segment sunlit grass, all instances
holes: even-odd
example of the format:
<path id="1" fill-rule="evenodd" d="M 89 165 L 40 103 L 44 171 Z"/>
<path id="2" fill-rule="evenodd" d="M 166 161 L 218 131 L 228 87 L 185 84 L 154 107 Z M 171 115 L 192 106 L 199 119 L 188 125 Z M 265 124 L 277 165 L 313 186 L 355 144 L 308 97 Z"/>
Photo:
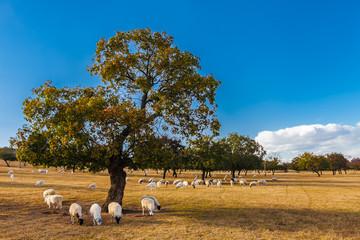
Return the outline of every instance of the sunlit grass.
<path id="1" fill-rule="evenodd" d="M 88 212 L 91 204 L 95 202 L 102 204 L 106 197 L 109 186 L 109 178 L 106 172 L 94 174 L 80 172 L 59 174 L 55 169 L 49 169 L 49 174 L 40 174 L 31 166 L 23 167 L 23 173 L 19 173 L 17 167 L 13 167 L 15 179 L 11 180 L 7 172 L 9 168 L 0 162 L 0 239 L 87 239 L 91 238 L 102 239 L 236 239 L 240 238 L 249 239 L 360 239 L 360 235 L 356 228 L 360 222 L 359 206 L 360 194 L 360 174 L 353 172 L 334 176 L 328 171 L 321 178 L 312 173 L 280 173 L 275 175 L 280 182 L 271 182 L 272 174 L 265 177 L 261 173 L 256 179 L 267 179 L 270 185 L 251 188 L 237 185 L 231 187 L 227 181 L 222 188 L 200 186 L 196 188 L 176 189 L 173 185 L 160 187 L 153 191 L 145 189 L 145 184 L 138 184 L 137 180 L 144 177 L 142 171 L 129 174 L 130 180 L 127 185 L 123 202 L 125 213 L 119 225 L 114 224 L 108 214 L 102 213 L 104 221 L 102 226 L 92 226 L 92 219 Z M 42 192 L 51 187 L 64 197 L 64 206 L 62 210 L 49 210 L 42 199 Z M 147 214 L 142 216 L 139 198 L 143 195 L 152 195 L 158 199 L 163 209 L 151 217 Z M 83 206 L 85 222 L 83 226 L 71 225 L 68 209 L 72 202 L 77 202 Z M 179 179 L 191 181 L 193 172 L 183 172 L 184 176 L 179 175 Z M 159 180 L 161 176 L 150 170 L 147 178 L 154 177 Z M 37 188 L 34 184 L 39 180 L 45 180 L 45 186 Z M 222 179 L 226 173 L 217 172 L 215 179 Z M 97 189 L 87 189 L 91 183 L 96 183 Z M 252 180 L 252 173 L 245 177 L 248 181 Z M 175 179 L 169 176 L 170 182 Z"/>

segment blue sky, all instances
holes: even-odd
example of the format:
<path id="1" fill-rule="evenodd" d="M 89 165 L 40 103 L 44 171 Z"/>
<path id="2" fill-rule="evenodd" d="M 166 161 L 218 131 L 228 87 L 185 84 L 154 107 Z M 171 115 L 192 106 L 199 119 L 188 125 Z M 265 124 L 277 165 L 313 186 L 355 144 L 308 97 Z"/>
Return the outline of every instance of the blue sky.
<path id="1" fill-rule="evenodd" d="M 187 50 L 201 58 L 202 74 L 212 73 L 222 84 L 217 93 L 218 115 L 222 124 L 221 135 L 226 136 L 230 131 L 256 138 L 266 146 L 270 153 L 272 148 L 281 153 L 278 145 L 282 136 L 278 131 L 282 129 L 304 129 L 296 126 L 313 126 L 315 130 L 309 139 L 334 129 L 327 124 L 334 124 L 347 131 L 341 131 L 332 139 L 352 135 L 351 141 L 342 142 L 344 148 L 329 147 L 320 149 L 315 141 L 307 149 L 315 152 L 340 151 L 353 156 L 360 156 L 355 141 L 360 140 L 360 136 L 354 135 L 360 121 L 360 112 L 356 107 L 360 100 L 360 5 L 357 1 L 135 1 L 100 1 L 0 1 L 0 147 L 9 145 L 8 141 L 24 123 L 21 107 L 22 101 L 31 95 L 31 89 L 36 88 L 47 80 L 52 80 L 56 86 L 93 86 L 99 84 L 99 80 L 90 76 L 86 69 L 91 62 L 99 37 L 112 37 L 115 31 L 149 27 L 154 31 L 164 31 L 175 37 L 175 43 L 181 50 Z M 263 130 L 277 136 L 277 140 L 261 139 Z M 292 150 L 294 154 L 305 149 L 297 146 L 295 140 Z M 345 149 L 350 144 L 351 150 Z"/>

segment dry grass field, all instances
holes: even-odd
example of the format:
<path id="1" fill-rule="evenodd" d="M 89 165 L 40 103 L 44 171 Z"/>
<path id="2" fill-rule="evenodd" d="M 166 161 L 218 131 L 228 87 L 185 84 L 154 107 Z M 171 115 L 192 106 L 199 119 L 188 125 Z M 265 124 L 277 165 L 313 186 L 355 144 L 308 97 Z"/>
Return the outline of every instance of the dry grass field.
<path id="1" fill-rule="evenodd" d="M 60 174 L 52 167 L 47 174 L 40 174 L 31 166 L 26 166 L 20 174 L 16 163 L 12 163 L 15 177 L 12 181 L 7 173 L 9 169 L 1 160 L 0 167 L 0 239 L 7 239 L 202 239 L 360 239 L 360 232 L 357 228 L 360 224 L 360 173 L 350 172 L 346 174 L 333 176 L 328 172 L 319 178 L 314 173 L 284 173 L 274 174 L 280 182 L 271 182 L 272 176 L 258 175 L 257 179 L 267 179 L 270 185 L 250 188 L 237 185 L 231 187 L 228 181 L 220 189 L 216 186 L 178 189 L 171 185 L 167 187 L 163 186 L 154 190 L 146 190 L 145 186 L 137 183 L 138 179 L 144 177 L 142 172 L 135 172 L 129 175 L 130 179 L 127 185 L 123 202 L 124 214 L 119 225 L 112 222 L 110 215 L 103 213 L 103 226 L 93 226 L 89 210 L 91 204 L 95 202 L 101 203 L 105 200 L 109 186 L 109 178 L 107 173 L 94 174 L 77 172 L 73 174 L 67 172 Z M 142 216 L 139 198 L 144 195 L 156 196 L 164 209 L 155 212 L 154 216 Z M 42 192 L 51 187 L 64 197 L 63 210 L 48 209 L 43 200 Z M 84 226 L 71 225 L 68 209 L 73 201 L 83 205 L 84 219 Z M 184 172 L 184 176 L 178 178 L 189 181 L 193 179 L 190 172 Z M 162 177 L 149 170 L 148 178 L 155 177 L 158 181 Z M 45 180 L 45 186 L 37 187 L 33 185 L 39 180 Z M 92 183 L 97 183 L 97 189 L 86 188 Z M 225 174 L 219 172 L 214 179 L 223 178 Z M 244 178 L 252 181 L 252 174 Z"/>

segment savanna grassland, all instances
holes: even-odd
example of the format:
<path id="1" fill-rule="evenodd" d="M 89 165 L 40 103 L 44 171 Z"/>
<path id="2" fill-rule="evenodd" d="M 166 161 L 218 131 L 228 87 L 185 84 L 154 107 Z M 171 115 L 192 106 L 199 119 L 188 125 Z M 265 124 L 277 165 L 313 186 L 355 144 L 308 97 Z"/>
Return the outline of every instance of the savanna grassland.
<path id="1" fill-rule="evenodd" d="M 18 163 L 11 163 L 16 177 L 12 181 L 6 171 L 10 169 L 0 162 L 0 239 L 7 239 L 203 239 L 360 239 L 360 232 L 358 228 L 360 224 L 360 173 L 351 172 L 334 176 L 328 171 L 321 178 L 312 173 L 275 173 L 280 182 L 271 181 L 272 175 L 258 174 L 257 179 L 267 179 L 270 185 L 250 188 L 236 185 L 232 188 L 227 180 L 220 189 L 216 186 L 181 189 L 176 189 L 172 184 L 167 187 L 163 186 L 154 190 L 145 189 L 145 185 L 137 183 L 138 179 L 144 177 L 143 171 L 129 174 L 130 180 L 127 184 L 123 204 L 124 213 L 119 225 L 113 223 L 110 216 L 103 212 L 103 226 L 93 226 L 89 210 L 92 203 L 96 202 L 100 204 L 105 200 L 109 186 L 109 177 L 106 172 L 95 174 L 78 172 L 59 174 L 54 168 L 50 168 L 48 174 L 40 174 L 31 166 L 24 167 L 22 174 L 18 170 Z M 162 206 L 162 210 L 155 212 L 154 216 L 142 215 L 139 198 L 144 195 L 156 196 Z M 62 210 L 49 209 L 44 202 L 41 192 L 52 187 L 64 198 Z M 71 225 L 68 210 L 73 201 L 83 206 L 84 226 Z M 179 175 L 179 179 L 191 181 L 193 172 L 183 172 L 184 176 Z M 162 177 L 150 169 L 147 179 L 154 176 L 158 181 Z M 45 186 L 37 187 L 33 185 L 39 180 L 45 180 Z M 214 179 L 222 179 L 226 173 L 216 172 Z M 86 188 L 92 183 L 97 183 L 97 189 Z M 245 179 L 252 180 L 252 172 Z M 170 182 L 174 180 L 173 176 L 169 178 Z"/>

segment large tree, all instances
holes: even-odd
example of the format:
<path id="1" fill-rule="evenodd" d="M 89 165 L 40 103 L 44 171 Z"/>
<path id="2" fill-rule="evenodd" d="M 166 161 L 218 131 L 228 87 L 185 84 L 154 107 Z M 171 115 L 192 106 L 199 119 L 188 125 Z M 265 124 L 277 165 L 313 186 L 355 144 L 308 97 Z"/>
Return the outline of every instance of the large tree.
<path id="1" fill-rule="evenodd" d="M 216 133 L 220 126 L 215 114 L 215 91 L 220 84 L 212 75 L 200 75 L 199 58 L 173 45 L 173 37 L 164 32 L 152 32 L 149 28 L 116 32 L 116 36 L 107 39 L 101 38 L 97 45 L 93 63 L 89 68 L 90 73 L 99 77 L 104 84 L 95 88 L 55 88 L 49 81 L 33 92 L 33 96 L 24 101 L 23 110 L 27 123 L 12 141 L 17 150 L 17 156 L 22 161 L 27 161 L 34 165 L 61 166 L 72 168 L 87 168 L 94 173 L 107 168 L 110 175 L 111 186 L 104 207 L 105 211 L 109 202 L 115 201 L 121 204 L 124 192 L 126 174 L 123 168 L 133 165 L 134 151 L 135 147 L 148 136 L 157 132 L 168 132 L 186 137 L 191 137 L 209 128 Z"/>
<path id="2" fill-rule="evenodd" d="M 14 149 L 6 147 L 2 147 L 4 148 L 0 148 L 0 159 L 3 159 L 8 167 L 10 167 L 10 165 L 8 161 L 15 161 L 16 159 L 16 151 Z"/>

